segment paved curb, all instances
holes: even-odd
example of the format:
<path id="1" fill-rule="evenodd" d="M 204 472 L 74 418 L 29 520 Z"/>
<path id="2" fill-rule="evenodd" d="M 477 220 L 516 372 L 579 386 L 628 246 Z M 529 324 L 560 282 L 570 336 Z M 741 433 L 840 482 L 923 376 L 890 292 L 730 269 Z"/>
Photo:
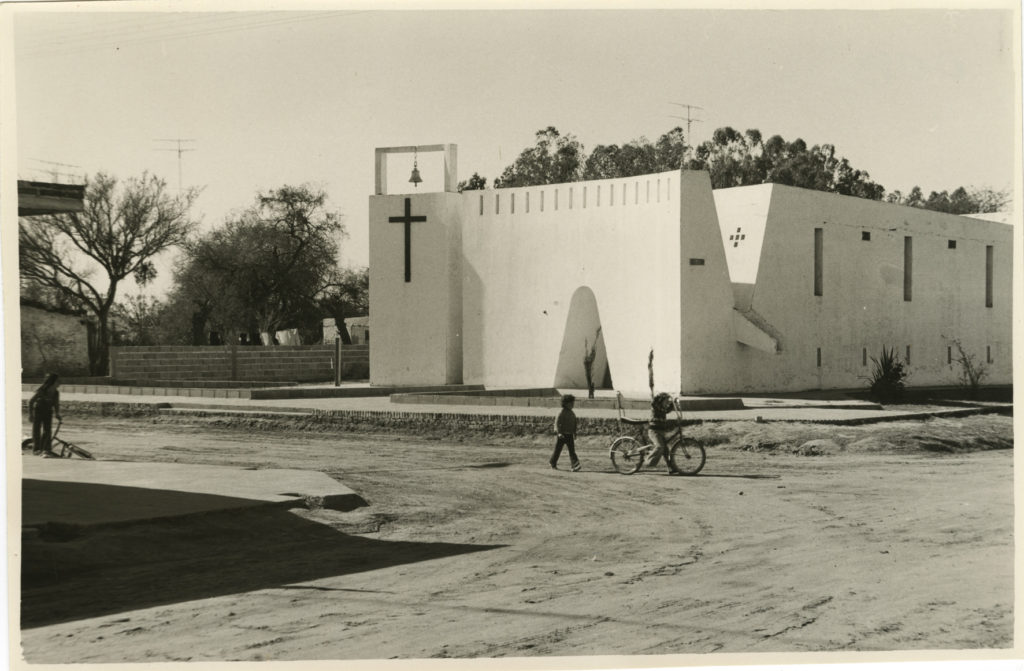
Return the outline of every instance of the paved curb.
<path id="1" fill-rule="evenodd" d="M 296 407 L 267 407 L 195 403 L 95 402 L 74 400 L 62 403 L 81 415 L 124 416 L 179 415 L 266 418 L 307 418 L 312 422 L 349 427 L 419 430 L 430 427 L 506 430 L 514 428 L 550 433 L 554 415 L 531 413 L 514 413 L 460 412 L 455 409 L 449 412 L 398 410 L 323 409 Z M 741 416 L 710 411 L 702 417 L 687 417 L 686 421 L 697 421 L 710 423 L 735 421 L 808 423 L 832 425 L 852 425 L 946 417 L 961 417 L 983 414 L 1012 414 L 1012 407 L 999 404 L 913 412 L 849 416 L 841 416 L 852 410 L 833 408 L 766 408 L 745 410 Z M 615 433 L 621 429 L 615 417 L 578 416 L 581 433 Z M 787 412 L 785 417 L 770 417 L 769 412 Z M 835 416 L 822 417 L 814 416 L 809 411 L 832 415 L 834 410 Z"/>
<path id="2" fill-rule="evenodd" d="M 451 394 L 436 394 L 435 398 L 472 396 L 487 399 L 520 399 L 528 404 L 479 405 L 431 404 L 399 404 L 386 397 L 337 397 L 254 400 L 233 398 L 186 398 L 175 396 L 71 393 L 62 397 L 62 403 L 76 414 L 121 417 L 143 417 L 161 414 L 262 418 L 287 417 L 292 420 L 326 424 L 349 430 L 418 432 L 428 427 L 444 431 L 467 429 L 500 431 L 507 434 L 550 433 L 557 409 L 546 405 L 533 405 L 533 401 L 552 401 L 556 398 L 539 399 L 535 394 L 546 390 L 489 390 L 473 393 L 464 388 Z M 993 413 L 1012 414 L 1012 403 L 959 403 L 927 406 L 903 412 L 896 408 L 889 410 L 872 403 L 842 399 L 819 401 L 811 399 L 738 398 L 743 409 L 712 409 L 703 405 L 706 400 L 713 405 L 720 399 L 696 397 L 697 407 L 683 411 L 683 419 L 710 422 L 740 421 L 761 422 L 797 422 L 838 425 L 849 425 Z M 587 406 L 588 399 L 582 399 L 576 410 L 581 432 L 619 434 L 618 412 L 607 404 L 616 400 L 607 396 L 594 399 L 595 406 Z M 647 416 L 648 411 L 629 408 L 626 415 L 641 419 Z M 22 409 L 26 408 L 30 392 L 22 391 Z M 307 389 L 313 391 L 337 392 L 339 387 Z M 365 392 L 366 388 L 353 385 L 346 391 Z"/>

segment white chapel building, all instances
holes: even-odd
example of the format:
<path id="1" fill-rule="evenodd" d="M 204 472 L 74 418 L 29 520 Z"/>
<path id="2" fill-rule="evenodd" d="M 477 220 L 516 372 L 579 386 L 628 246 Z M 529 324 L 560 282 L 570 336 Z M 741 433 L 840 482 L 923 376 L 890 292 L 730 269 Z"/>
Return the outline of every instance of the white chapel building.
<path id="1" fill-rule="evenodd" d="M 595 383 L 631 395 L 648 394 L 648 354 L 653 350 L 655 390 L 686 394 L 717 394 L 862 388 L 882 347 L 893 348 L 909 366 L 909 387 L 957 384 L 956 341 L 987 369 L 986 385 L 1012 383 L 1012 225 L 770 183 L 712 191 L 707 172 L 676 171 L 625 178 L 519 188 L 456 192 L 456 146 L 378 148 L 376 189 L 369 206 L 371 384 L 406 386 L 464 384 L 503 387 L 586 388 L 583 358 L 596 338 Z M 446 160 L 444 192 L 389 194 L 385 178 L 389 153 L 442 151 Z"/>

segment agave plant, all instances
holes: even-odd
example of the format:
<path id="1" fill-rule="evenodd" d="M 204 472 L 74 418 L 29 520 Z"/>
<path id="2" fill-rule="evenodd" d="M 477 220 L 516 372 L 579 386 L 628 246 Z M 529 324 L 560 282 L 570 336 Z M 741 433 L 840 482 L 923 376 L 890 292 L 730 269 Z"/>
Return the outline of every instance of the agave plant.
<path id="1" fill-rule="evenodd" d="M 870 395 L 878 401 L 890 401 L 900 398 L 905 387 L 904 382 L 908 374 L 905 366 L 896 353 L 895 348 L 887 348 L 883 346 L 880 358 L 871 357 L 873 366 L 871 375 L 868 379 L 870 383 Z"/>
<path id="2" fill-rule="evenodd" d="M 593 381 L 592 372 L 593 365 L 596 355 L 597 342 L 601 333 L 601 327 L 598 327 L 595 336 L 595 340 L 591 346 L 586 338 L 584 349 L 585 353 L 583 361 L 588 391 L 588 398 L 593 400 L 595 393 L 595 386 Z"/>

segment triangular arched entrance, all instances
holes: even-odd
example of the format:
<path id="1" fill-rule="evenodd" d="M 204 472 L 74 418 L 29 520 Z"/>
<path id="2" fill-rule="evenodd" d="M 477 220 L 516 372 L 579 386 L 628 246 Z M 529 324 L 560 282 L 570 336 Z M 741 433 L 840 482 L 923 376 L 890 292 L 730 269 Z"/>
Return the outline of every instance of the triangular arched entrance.
<path id="1" fill-rule="evenodd" d="M 595 388 L 612 388 L 609 366 L 596 298 L 590 287 L 582 286 L 575 291 L 570 303 L 553 385 L 557 388 L 587 389 L 587 380 L 585 362 L 588 352 L 592 349 L 594 355 L 591 367 L 592 380 Z"/>

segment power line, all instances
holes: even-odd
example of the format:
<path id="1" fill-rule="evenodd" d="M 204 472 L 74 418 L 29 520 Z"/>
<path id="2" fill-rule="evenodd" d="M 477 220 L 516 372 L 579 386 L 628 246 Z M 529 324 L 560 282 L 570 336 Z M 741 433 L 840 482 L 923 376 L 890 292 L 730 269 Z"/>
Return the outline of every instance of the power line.
<path id="1" fill-rule="evenodd" d="M 80 173 L 62 171 L 58 168 L 82 168 L 79 165 L 69 164 L 35 158 L 31 158 L 30 160 L 49 165 L 54 167 L 46 168 L 33 168 L 32 170 L 39 172 L 47 172 L 51 175 L 54 182 L 60 182 L 60 177 L 68 177 L 77 180 L 81 180 Z"/>
<path id="2" fill-rule="evenodd" d="M 182 192 L 182 153 L 189 151 L 195 151 L 197 148 L 183 146 L 183 143 L 195 142 L 195 139 L 177 138 L 172 139 L 154 139 L 155 142 L 159 142 L 176 143 L 177 147 L 161 147 L 154 149 L 157 151 L 176 151 L 178 155 L 178 187 L 179 193 Z"/>
<path id="3" fill-rule="evenodd" d="M 90 51 L 206 36 L 212 36 L 241 31 L 268 28 L 294 23 L 343 17 L 366 13 L 371 10 L 358 11 L 290 11 L 282 17 L 285 12 L 266 12 L 254 17 L 247 13 L 240 16 L 237 12 L 226 15 L 222 14 L 170 14 L 171 20 L 160 21 L 159 25 L 148 15 L 150 23 L 146 25 L 103 27 L 78 32 L 74 35 L 49 41 L 44 40 L 15 47 L 19 56 L 28 57 L 66 55 Z"/>

